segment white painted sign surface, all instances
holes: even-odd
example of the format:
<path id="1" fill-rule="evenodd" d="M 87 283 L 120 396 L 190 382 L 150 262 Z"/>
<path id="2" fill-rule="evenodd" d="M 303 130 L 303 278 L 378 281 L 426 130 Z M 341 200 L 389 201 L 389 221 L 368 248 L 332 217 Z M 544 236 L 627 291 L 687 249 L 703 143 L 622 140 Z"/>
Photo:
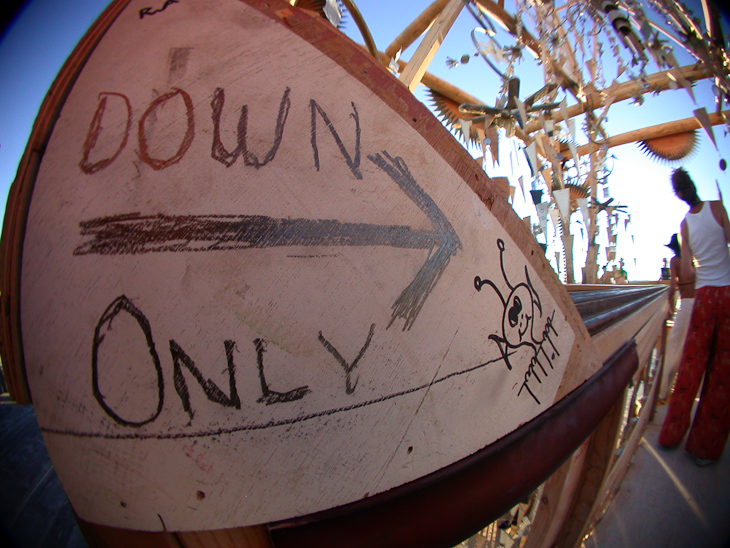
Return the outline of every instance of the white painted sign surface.
<path id="1" fill-rule="evenodd" d="M 144 530 L 202 530 L 264 523 L 323 510 L 391 489 L 454 463 L 502 437 L 552 404 L 575 339 L 567 320 L 514 241 L 465 182 L 404 118 L 331 58 L 279 22 L 236 0 L 170 2 L 162 12 L 140 15 L 149 2 L 132 1 L 103 38 L 85 66 L 63 108 L 42 163 L 32 199 L 23 255 L 21 315 L 26 367 L 38 418 L 56 469 L 79 516 L 93 523 Z"/>

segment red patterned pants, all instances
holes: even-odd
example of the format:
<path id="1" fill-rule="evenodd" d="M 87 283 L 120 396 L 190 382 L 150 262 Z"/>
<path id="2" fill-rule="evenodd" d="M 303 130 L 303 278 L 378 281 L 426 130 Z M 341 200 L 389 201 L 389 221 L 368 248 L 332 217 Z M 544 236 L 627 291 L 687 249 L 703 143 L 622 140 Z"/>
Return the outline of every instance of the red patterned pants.
<path id="1" fill-rule="evenodd" d="M 718 287 L 704 287 L 697 290 L 689 329 L 673 394 L 659 437 L 659 443 L 666 447 L 675 447 L 681 443 L 689 425 L 692 406 L 704 374 L 705 378 L 699 402 L 686 444 L 686 451 L 696 458 L 718 460 L 721 456 L 730 431 L 730 286 Z"/>

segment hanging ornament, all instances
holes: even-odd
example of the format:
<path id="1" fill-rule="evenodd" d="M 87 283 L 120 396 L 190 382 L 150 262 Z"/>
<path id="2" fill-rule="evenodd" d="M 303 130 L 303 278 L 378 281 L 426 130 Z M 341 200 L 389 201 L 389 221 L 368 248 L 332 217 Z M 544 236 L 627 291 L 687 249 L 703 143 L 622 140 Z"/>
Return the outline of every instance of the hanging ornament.
<path id="1" fill-rule="evenodd" d="M 542 197 L 543 191 L 539 189 L 532 189 L 534 190 L 530 190 L 530 193 L 534 204 L 536 205 L 542 203 Z"/>
<path id="2" fill-rule="evenodd" d="M 711 122 L 705 108 L 703 107 L 693 111 L 694 116 L 700 123 L 705 130 L 708 136 L 716 149 L 718 148 L 716 142 L 713 131 Z"/>
<path id="3" fill-rule="evenodd" d="M 562 189 L 558 189 L 553 191 L 553 196 L 558 207 L 558 210 L 563 221 L 566 225 L 570 217 L 571 209 L 570 205 L 571 203 L 571 191 L 567 187 Z"/>

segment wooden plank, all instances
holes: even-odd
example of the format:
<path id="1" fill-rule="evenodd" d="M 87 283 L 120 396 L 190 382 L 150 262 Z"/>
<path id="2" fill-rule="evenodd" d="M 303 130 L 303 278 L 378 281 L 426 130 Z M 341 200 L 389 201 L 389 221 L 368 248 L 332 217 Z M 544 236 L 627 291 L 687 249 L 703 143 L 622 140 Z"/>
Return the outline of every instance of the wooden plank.
<path id="1" fill-rule="evenodd" d="M 624 412 L 626 393 L 624 398 L 614 412 L 613 418 L 607 417 L 606 421 L 591 438 L 588 461 L 585 470 L 577 466 L 563 470 L 547 483 L 543 495 L 549 502 L 547 506 L 538 510 L 538 515 L 528 540 L 529 548 L 557 546 L 577 546 L 600 509 L 593 500 L 603 501 L 609 485 L 617 488 L 620 481 L 619 471 L 614 472 L 615 451 L 621 432 L 620 418 L 614 414 Z M 661 333 L 667 305 L 664 299 L 659 298 L 639 312 L 634 319 L 605 330 L 613 336 L 626 336 L 633 332 L 637 342 L 639 363 L 648 365 L 652 349 Z M 644 419 L 650 415 L 654 398 L 650 395 L 642 412 L 648 412 Z M 574 488 L 576 475 L 580 475 L 580 491 Z M 635 444 L 624 449 L 630 453 L 624 460 L 630 457 L 635 449 Z M 594 338 L 604 339 L 605 334 L 596 334 Z M 635 384 L 643 369 L 637 370 Z M 584 287 L 582 293 L 590 293 L 590 289 Z M 568 480 L 569 474 L 573 474 L 573 482 Z M 604 481 L 603 476 L 609 477 L 609 470 L 612 476 Z M 601 480 L 606 485 L 599 487 Z M 570 505 L 569 513 L 564 509 Z"/>
<path id="2" fill-rule="evenodd" d="M 497 3 L 490 0 L 476 0 L 476 3 L 489 13 L 496 22 L 517 38 L 518 28 L 517 22 L 513 16 L 508 13 L 504 8 L 503 2 Z M 520 33 L 519 38 L 536 58 L 540 57 L 541 48 L 538 40 L 534 38 L 524 26 L 520 25 Z"/>
<path id="3" fill-rule="evenodd" d="M 426 71 L 421 79 L 421 83 L 425 86 L 430 88 L 448 97 L 459 104 L 463 103 L 482 104 L 483 102 L 450 83 Z M 398 63 L 400 73 L 405 69 L 408 63 L 399 58 Z M 386 59 L 384 53 L 382 58 Z"/>
<path id="4" fill-rule="evenodd" d="M 603 359 L 607 359 L 615 350 L 616 341 L 624 340 L 635 337 L 646 323 L 656 315 L 658 309 L 663 308 L 663 303 L 660 296 L 651 303 L 622 322 L 614 325 L 592 337 L 598 353 Z"/>
<path id="5" fill-rule="evenodd" d="M 400 80 L 406 85 L 411 92 L 415 91 L 423 75 L 444 39 L 463 7 L 463 0 L 450 0 L 440 13 L 429 30 L 414 54 L 403 72 L 400 76 Z"/>
<path id="6" fill-rule="evenodd" d="M 647 424 L 651 420 L 655 410 L 656 395 L 658 391 L 659 378 L 656 374 L 646 401 L 651 403 L 643 407 L 638 421 L 624 446 L 620 455 L 606 477 L 600 490 L 600 494 L 596 499 L 585 527 L 585 533 L 591 530 L 600 519 L 617 493 L 640 443 Z"/>

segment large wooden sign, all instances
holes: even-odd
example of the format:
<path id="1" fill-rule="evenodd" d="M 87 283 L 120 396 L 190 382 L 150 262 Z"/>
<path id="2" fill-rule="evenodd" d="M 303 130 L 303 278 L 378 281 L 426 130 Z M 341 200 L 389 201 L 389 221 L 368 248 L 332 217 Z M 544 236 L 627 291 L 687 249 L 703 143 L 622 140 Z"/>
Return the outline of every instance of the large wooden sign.
<path id="1" fill-rule="evenodd" d="M 27 377 L 48 450 L 77 514 L 93 523 L 144 530 L 201 530 L 264 523 L 332 508 L 397 487 L 469 456 L 542 412 L 569 388 L 563 376 L 577 365 L 588 342 L 584 328 L 529 233 L 473 161 L 405 87 L 333 27 L 282 2 L 211 0 L 153 2 L 133 0 L 122 10 L 89 57 L 60 112 L 35 179 L 22 251 L 20 322 Z"/>

